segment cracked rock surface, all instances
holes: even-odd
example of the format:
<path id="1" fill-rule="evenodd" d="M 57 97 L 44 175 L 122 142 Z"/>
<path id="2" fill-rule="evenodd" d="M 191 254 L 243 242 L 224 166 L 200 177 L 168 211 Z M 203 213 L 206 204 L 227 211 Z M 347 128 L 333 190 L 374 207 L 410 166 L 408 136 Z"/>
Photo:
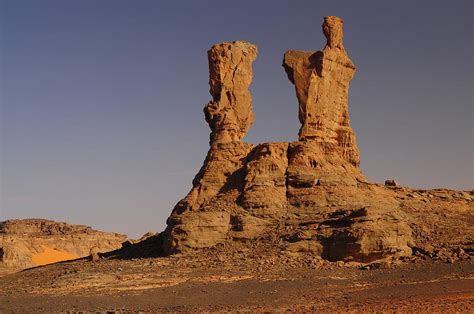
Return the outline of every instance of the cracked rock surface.
<path id="1" fill-rule="evenodd" d="M 94 230 L 90 227 L 82 225 L 76 225 L 42 219 L 26 219 L 22 220 L 9 220 L 0 222 L 0 268 L 4 267 L 8 268 L 19 269 L 41 265 L 65 260 L 69 260 L 87 256 L 92 252 L 98 253 L 117 249 L 121 247 L 127 236 L 120 234 L 109 232 L 103 232 Z"/>
<path id="2" fill-rule="evenodd" d="M 427 241 L 438 249 L 447 249 L 453 257 L 458 249 L 467 250 L 472 240 L 473 203 L 471 193 L 446 190 L 450 201 L 445 203 L 436 197 L 412 197 L 418 201 L 413 203 L 409 195 L 415 195 L 413 190 L 396 186 L 383 186 L 369 182 L 359 168 L 360 156 L 354 132 L 350 126 L 348 104 L 349 85 L 355 73 L 355 67 L 343 45 L 343 20 L 337 17 L 329 16 L 324 18 L 322 29 L 327 41 L 322 51 L 288 51 L 284 54 L 283 66 L 291 82 L 295 87 L 301 125 L 298 142 L 263 143 L 256 146 L 242 141 L 254 119 L 249 88 L 252 78 L 252 65 L 258 51 L 255 45 L 247 42 L 227 42 L 215 45 L 208 51 L 211 100 L 204 109 L 206 120 L 211 127 L 210 148 L 203 166 L 193 181 L 193 187 L 189 194 L 176 205 L 167 221 L 168 227 L 159 237 L 158 249 L 165 255 L 188 252 L 221 244 L 229 248 L 246 241 L 257 241 L 296 254 L 311 254 L 330 261 L 358 262 L 367 263 L 382 260 L 397 260 L 422 251 Z M 460 230 L 461 235 L 450 239 L 450 246 L 446 247 L 447 239 L 437 237 L 434 229 L 427 230 L 423 225 L 438 215 L 429 208 L 436 208 L 459 220 L 465 214 L 469 216 L 465 223 L 446 227 L 445 232 L 452 234 Z M 457 192 L 467 194 L 466 198 L 456 199 Z M 433 195 L 428 190 L 422 195 Z"/>

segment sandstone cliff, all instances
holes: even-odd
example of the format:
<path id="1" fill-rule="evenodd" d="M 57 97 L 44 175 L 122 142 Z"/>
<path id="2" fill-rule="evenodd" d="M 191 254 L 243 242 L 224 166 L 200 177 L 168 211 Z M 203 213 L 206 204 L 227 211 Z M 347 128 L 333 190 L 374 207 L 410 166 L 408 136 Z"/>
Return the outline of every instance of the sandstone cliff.
<path id="1" fill-rule="evenodd" d="M 23 220 L 9 220 L 0 222 L 0 266 L 15 268 L 25 268 L 88 256 L 92 251 L 97 252 L 104 252 L 120 248 L 122 243 L 127 237 L 121 234 L 97 231 L 88 226 L 71 224 L 41 219 L 27 219 Z"/>
<path id="2" fill-rule="evenodd" d="M 348 89 L 356 70 L 343 45 L 343 21 L 337 17 L 325 17 L 322 27 L 328 42 L 322 51 L 289 51 L 284 54 L 283 65 L 289 79 L 294 85 L 298 101 L 300 122 L 299 141 L 290 143 L 264 143 L 256 146 L 242 141 L 254 119 L 248 87 L 252 79 L 252 62 L 256 59 L 257 47 L 247 42 L 227 42 L 213 46 L 209 51 L 210 92 L 213 98 L 203 110 L 211 129 L 210 148 L 204 164 L 194 180 L 191 192 L 176 205 L 167 221 L 167 229 L 158 237 L 163 254 L 170 254 L 219 245 L 230 248 L 237 243 L 251 243 L 256 241 L 290 254 L 309 254 L 332 261 L 370 262 L 385 259 L 396 259 L 410 256 L 430 242 L 440 250 L 445 247 L 446 239 L 436 238 L 434 228 L 426 228 L 425 221 L 437 221 L 438 212 L 433 211 L 428 215 L 430 208 L 436 208 L 455 220 L 467 212 L 472 218 L 473 210 L 472 195 L 449 191 L 451 202 L 444 202 L 437 198 L 424 197 L 422 202 L 411 203 L 409 195 L 415 195 L 415 190 L 393 186 L 383 186 L 369 182 L 359 170 L 360 158 L 355 135 L 350 125 L 348 106 Z M 464 234 L 453 238 L 449 250 L 459 249 L 469 243 L 473 219 L 457 224 Z M 455 224 L 443 231 L 449 234 L 456 232 Z"/>

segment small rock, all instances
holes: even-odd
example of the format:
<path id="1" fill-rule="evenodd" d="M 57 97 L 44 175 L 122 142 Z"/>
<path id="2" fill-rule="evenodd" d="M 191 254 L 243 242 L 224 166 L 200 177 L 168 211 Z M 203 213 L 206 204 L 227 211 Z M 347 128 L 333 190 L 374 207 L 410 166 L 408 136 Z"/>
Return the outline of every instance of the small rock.
<path id="1" fill-rule="evenodd" d="M 100 260 L 100 257 L 98 253 L 93 253 L 95 254 L 91 254 L 89 257 L 89 260 L 92 261 L 96 261 Z"/>
<path id="2" fill-rule="evenodd" d="M 387 180 L 385 182 L 385 186 L 394 187 L 398 187 L 399 185 L 397 181 L 392 179 Z"/>
<path id="3" fill-rule="evenodd" d="M 96 247 L 94 247 L 90 249 L 90 253 L 89 258 L 90 261 L 96 261 L 100 260 L 99 249 Z"/>
<path id="4" fill-rule="evenodd" d="M 369 265 L 370 269 L 390 269 L 392 264 L 390 260 L 381 260 L 383 261 L 374 262 Z"/>

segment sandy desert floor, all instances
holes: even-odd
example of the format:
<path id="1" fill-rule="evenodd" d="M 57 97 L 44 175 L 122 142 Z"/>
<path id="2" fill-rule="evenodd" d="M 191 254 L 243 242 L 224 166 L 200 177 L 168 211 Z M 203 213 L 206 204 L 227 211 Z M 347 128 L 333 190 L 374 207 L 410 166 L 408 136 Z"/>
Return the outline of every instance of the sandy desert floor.
<path id="1" fill-rule="evenodd" d="M 4 276 L 0 279 L 0 313 L 49 313 L 71 311 L 104 312 L 114 310 L 121 312 L 192 311 L 221 311 L 234 310 L 263 312 L 270 311 L 365 312 L 369 311 L 406 312 L 470 312 L 474 306 L 474 263 L 473 259 L 450 263 L 414 260 L 395 265 L 381 264 L 365 265 L 333 263 L 307 258 L 294 258 L 286 256 L 248 259 L 248 252 L 240 251 L 226 257 L 211 251 L 206 256 L 190 254 L 161 258 L 123 259 L 104 259 L 93 262 L 83 259 L 39 267 Z"/>

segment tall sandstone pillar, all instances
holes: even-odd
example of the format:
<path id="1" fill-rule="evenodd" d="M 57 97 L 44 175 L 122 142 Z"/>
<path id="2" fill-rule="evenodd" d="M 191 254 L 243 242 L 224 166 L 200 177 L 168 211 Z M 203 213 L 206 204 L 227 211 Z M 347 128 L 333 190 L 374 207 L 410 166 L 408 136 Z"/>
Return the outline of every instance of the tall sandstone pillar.
<path id="1" fill-rule="evenodd" d="M 212 99 L 204 108 L 205 117 L 211 129 L 210 140 L 210 148 L 203 165 L 193 181 L 193 187 L 186 197 L 179 201 L 168 220 L 167 237 L 163 247 L 167 253 L 183 251 L 190 247 L 196 248 L 211 246 L 222 241 L 229 230 L 230 215 L 228 211 L 229 206 L 216 206 L 218 195 L 227 191 L 240 191 L 243 186 L 244 169 L 246 160 L 254 145 L 241 141 L 250 128 L 254 120 L 249 86 L 252 81 L 252 64 L 257 55 L 257 47 L 253 44 L 242 41 L 235 41 L 216 44 L 208 51 L 210 92 Z"/>
<path id="2" fill-rule="evenodd" d="M 299 119 L 302 125 L 299 132 L 299 141 L 315 141 L 337 150 L 341 156 L 353 165 L 358 166 L 360 162 L 359 151 L 356 144 L 355 135 L 349 123 L 348 102 L 348 96 L 349 84 L 355 74 L 355 67 L 345 50 L 343 44 L 343 20 L 332 15 L 324 18 L 322 28 L 327 40 L 326 45 L 322 51 L 287 51 L 284 56 L 283 65 L 291 82 L 294 84 L 299 104 Z"/>
<path id="3" fill-rule="evenodd" d="M 211 129 L 210 144 L 236 142 L 241 140 L 246 134 L 254 121 L 254 114 L 252 110 L 251 97 L 249 86 L 252 81 L 252 64 L 257 55 L 257 47 L 251 43 L 240 41 L 234 42 L 227 42 L 214 45 L 208 52 L 210 93 L 213 98 L 204 109 L 206 119 Z"/>

